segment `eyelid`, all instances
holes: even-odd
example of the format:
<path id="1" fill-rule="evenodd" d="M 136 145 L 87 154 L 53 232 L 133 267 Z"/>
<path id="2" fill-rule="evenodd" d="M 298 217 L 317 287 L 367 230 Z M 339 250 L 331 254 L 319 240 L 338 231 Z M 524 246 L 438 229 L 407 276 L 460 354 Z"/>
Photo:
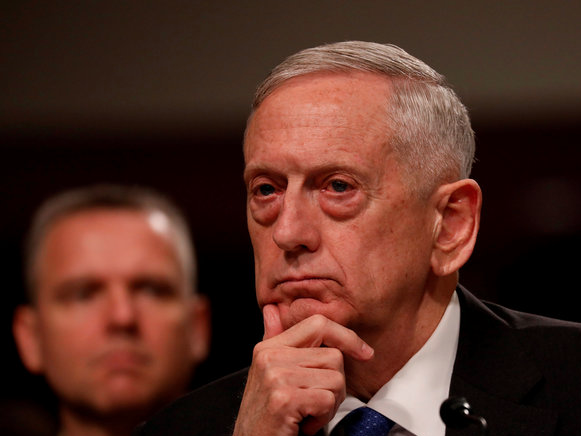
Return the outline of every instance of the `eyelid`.
<path id="1" fill-rule="evenodd" d="M 268 175 L 258 175 L 251 178 L 248 182 L 247 189 L 249 195 L 253 195 L 255 197 L 265 198 L 266 197 L 270 197 L 270 195 L 266 196 L 259 193 L 259 189 L 263 186 L 268 185 L 273 186 L 274 190 L 273 194 L 281 190 L 281 184 Z"/>
<path id="2" fill-rule="evenodd" d="M 251 187 L 250 191 L 249 192 L 253 197 L 257 197 L 261 198 L 268 197 L 276 193 L 277 189 L 276 185 L 272 183 L 264 182 L 260 183 L 258 183 Z M 261 192 L 261 188 L 266 186 L 270 186 L 273 188 L 273 192 L 270 194 L 264 194 Z"/>
<path id="3" fill-rule="evenodd" d="M 345 192 L 349 192 L 357 188 L 358 184 L 353 178 L 342 174 L 333 174 L 327 177 L 326 177 L 322 185 L 323 186 L 323 190 L 328 191 L 333 182 L 339 182 L 343 183 L 347 185 Z M 331 189 L 331 193 L 332 192 L 339 194 L 344 193 L 342 192 L 338 192 Z"/>
<path id="4" fill-rule="evenodd" d="M 64 301 L 76 299 L 80 297 L 86 298 L 86 296 L 95 294 L 103 285 L 100 281 L 89 279 L 76 279 L 65 282 L 56 289 L 55 295 L 58 300 Z"/>

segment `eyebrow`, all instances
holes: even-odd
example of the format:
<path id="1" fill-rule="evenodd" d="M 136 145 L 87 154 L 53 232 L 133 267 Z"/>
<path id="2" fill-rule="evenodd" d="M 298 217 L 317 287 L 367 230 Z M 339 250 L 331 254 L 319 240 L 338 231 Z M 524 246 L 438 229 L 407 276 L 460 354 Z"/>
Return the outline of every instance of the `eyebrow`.
<path id="1" fill-rule="evenodd" d="M 347 162 L 335 163 L 324 162 L 320 164 L 311 166 L 307 168 L 307 173 L 322 173 L 345 172 L 359 175 L 363 175 L 362 167 L 364 171 L 367 167 L 363 167 L 355 165 L 351 162 Z M 272 165 L 257 163 L 259 164 L 251 164 L 246 166 L 243 173 L 243 177 L 245 182 L 258 174 L 265 173 L 282 174 L 282 172 L 278 170 Z"/>

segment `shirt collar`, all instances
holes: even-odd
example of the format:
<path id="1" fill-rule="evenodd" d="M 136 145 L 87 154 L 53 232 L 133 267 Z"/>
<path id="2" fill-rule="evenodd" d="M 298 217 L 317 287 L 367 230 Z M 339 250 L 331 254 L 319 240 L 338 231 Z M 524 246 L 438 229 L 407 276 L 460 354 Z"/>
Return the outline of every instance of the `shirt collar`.
<path id="1" fill-rule="evenodd" d="M 380 412 L 417 436 L 445 436 L 445 426 L 441 420 L 439 414 L 440 405 L 448 396 L 453 366 L 457 349 L 460 321 L 460 309 L 457 295 L 455 291 L 442 318 L 435 330 L 428 340 L 422 347 L 370 400 L 366 405 Z M 365 404 L 349 394 L 339 408 L 335 416 L 329 423 L 326 428 L 328 434 L 342 418 L 352 410 Z"/>

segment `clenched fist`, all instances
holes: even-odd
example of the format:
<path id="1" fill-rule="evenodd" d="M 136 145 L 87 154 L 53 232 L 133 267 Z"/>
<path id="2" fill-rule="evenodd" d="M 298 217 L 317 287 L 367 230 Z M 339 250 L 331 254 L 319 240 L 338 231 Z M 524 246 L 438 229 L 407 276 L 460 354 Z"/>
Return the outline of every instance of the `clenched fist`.
<path id="1" fill-rule="evenodd" d="M 283 332 L 278 309 L 275 305 L 266 305 L 263 309 L 265 332 L 264 339 L 254 347 L 253 359 L 233 436 L 296 436 L 300 430 L 309 435 L 313 435 L 331 420 L 346 394 L 346 386 L 343 365 L 344 355 L 363 361 L 373 358 L 373 349 L 351 330 L 320 315 L 313 315 Z"/>

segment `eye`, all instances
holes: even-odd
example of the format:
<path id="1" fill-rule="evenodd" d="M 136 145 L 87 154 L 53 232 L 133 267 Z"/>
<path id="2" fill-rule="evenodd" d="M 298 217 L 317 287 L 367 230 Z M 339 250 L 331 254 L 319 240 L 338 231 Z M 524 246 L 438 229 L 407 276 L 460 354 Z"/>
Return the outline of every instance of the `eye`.
<path id="1" fill-rule="evenodd" d="M 99 286 L 84 286 L 86 287 L 81 287 L 72 292 L 70 296 L 71 301 L 87 301 L 95 296 Z"/>
<path id="2" fill-rule="evenodd" d="M 103 287 L 100 282 L 91 280 L 76 280 L 64 284 L 57 290 L 56 294 L 57 300 L 63 303 L 79 303 L 91 301 Z"/>
<path id="3" fill-rule="evenodd" d="M 347 191 L 350 187 L 351 186 L 347 183 L 341 180 L 335 180 L 331 181 L 330 186 L 334 192 L 343 192 Z"/>
<path id="4" fill-rule="evenodd" d="M 354 185 L 348 181 L 347 181 L 342 178 L 331 178 L 325 182 L 323 190 L 331 194 L 341 194 L 350 192 L 354 190 Z"/>
<path id="5" fill-rule="evenodd" d="M 267 174 L 265 175 L 259 175 L 250 179 L 247 186 L 248 194 L 248 210 L 253 220 L 262 225 L 268 225 L 274 221 L 280 209 L 281 198 L 283 197 L 285 186 L 285 180 L 281 177 L 277 178 Z"/>
<path id="6" fill-rule="evenodd" d="M 263 184 L 258 187 L 258 192 L 263 196 L 267 196 L 271 195 L 275 193 L 275 187 L 270 184 Z"/>
<path id="7" fill-rule="evenodd" d="M 131 286 L 134 291 L 141 293 L 141 294 L 160 299 L 170 298 L 178 294 L 178 292 L 175 286 L 170 282 L 163 279 L 149 278 L 142 278 L 134 281 Z"/>
<path id="8" fill-rule="evenodd" d="M 319 200 L 322 210 L 331 217 L 339 220 L 351 218 L 358 214 L 364 208 L 366 195 L 361 183 L 357 178 L 345 173 L 335 174 L 328 175 L 320 184 L 321 190 Z"/>

